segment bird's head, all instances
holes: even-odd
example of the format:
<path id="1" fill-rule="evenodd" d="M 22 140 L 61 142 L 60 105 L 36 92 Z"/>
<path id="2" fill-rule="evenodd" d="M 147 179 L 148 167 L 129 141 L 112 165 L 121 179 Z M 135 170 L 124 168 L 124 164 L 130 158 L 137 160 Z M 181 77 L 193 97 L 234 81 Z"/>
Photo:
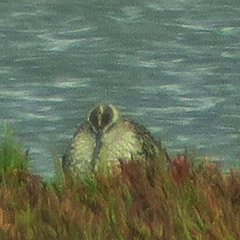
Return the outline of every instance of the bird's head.
<path id="1" fill-rule="evenodd" d="M 104 133 L 108 131 L 120 118 L 120 114 L 118 110 L 113 105 L 109 104 L 99 104 L 89 113 L 88 120 L 92 128 L 95 133 Z"/>

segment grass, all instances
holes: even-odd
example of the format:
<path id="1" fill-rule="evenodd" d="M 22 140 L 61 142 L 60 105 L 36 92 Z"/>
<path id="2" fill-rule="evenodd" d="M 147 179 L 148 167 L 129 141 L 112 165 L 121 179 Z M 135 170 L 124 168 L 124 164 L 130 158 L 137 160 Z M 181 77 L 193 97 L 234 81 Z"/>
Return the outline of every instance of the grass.
<path id="1" fill-rule="evenodd" d="M 18 142 L 14 136 L 14 131 L 6 127 L 5 128 L 3 143 L 1 144 L 0 153 L 0 171 L 1 173 L 7 169 L 8 168 L 16 168 L 24 170 L 28 168 L 29 166 L 30 161 L 27 156 L 27 152 L 24 152 L 23 149 L 22 145 Z"/>
<path id="2" fill-rule="evenodd" d="M 0 186 L 0 240 L 9 240 L 43 240 L 48 239 L 65 240 L 104 240 L 108 239 L 119 240 L 204 240 L 233 240 L 240 239 L 240 171 L 234 169 L 228 174 L 223 173 L 220 166 L 205 161 L 195 166 L 192 159 L 183 155 L 176 156 L 168 167 L 163 167 L 163 162 L 158 160 L 147 163 L 136 160 L 124 164 L 118 169 L 114 168 L 111 174 L 106 174 L 99 172 L 93 175 L 87 175 L 83 178 L 68 176 L 64 176 L 58 172 L 57 177 L 47 181 L 32 173 L 28 169 L 30 160 L 9 131 L 0 146 L 0 167 L 1 171 Z"/>

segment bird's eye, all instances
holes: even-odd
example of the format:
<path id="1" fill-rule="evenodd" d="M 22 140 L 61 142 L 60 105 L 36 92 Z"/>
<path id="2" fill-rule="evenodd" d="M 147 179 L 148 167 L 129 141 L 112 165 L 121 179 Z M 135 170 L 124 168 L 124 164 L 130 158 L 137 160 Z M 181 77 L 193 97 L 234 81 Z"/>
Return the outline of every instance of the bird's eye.
<path id="1" fill-rule="evenodd" d="M 112 122 L 113 118 L 113 112 L 111 108 L 109 106 L 104 112 L 102 116 L 101 126 L 102 128 L 103 129 Z"/>
<path id="2" fill-rule="evenodd" d="M 89 120 L 92 124 L 97 130 L 100 126 L 99 125 L 99 118 L 101 114 L 99 109 L 97 108 L 95 108 L 91 113 L 89 117 Z"/>

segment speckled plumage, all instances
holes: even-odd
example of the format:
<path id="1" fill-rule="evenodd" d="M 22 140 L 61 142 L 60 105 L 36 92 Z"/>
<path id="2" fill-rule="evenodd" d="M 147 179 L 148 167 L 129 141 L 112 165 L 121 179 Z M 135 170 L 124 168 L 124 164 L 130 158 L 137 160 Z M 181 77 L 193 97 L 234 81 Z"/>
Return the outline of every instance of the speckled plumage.
<path id="1" fill-rule="evenodd" d="M 88 170 L 93 170 L 97 168 L 99 163 L 104 161 L 108 164 L 119 164 L 119 159 L 132 160 L 130 159 L 137 158 L 152 159 L 159 155 L 163 154 L 160 143 L 153 139 L 148 131 L 142 126 L 122 116 L 116 108 L 112 105 L 100 104 L 90 112 L 88 119 L 85 123 L 83 123 L 74 135 L 70 146 L 63 158 L 62 163 L 64 171 L 80 172 L 84 172 Z"/>

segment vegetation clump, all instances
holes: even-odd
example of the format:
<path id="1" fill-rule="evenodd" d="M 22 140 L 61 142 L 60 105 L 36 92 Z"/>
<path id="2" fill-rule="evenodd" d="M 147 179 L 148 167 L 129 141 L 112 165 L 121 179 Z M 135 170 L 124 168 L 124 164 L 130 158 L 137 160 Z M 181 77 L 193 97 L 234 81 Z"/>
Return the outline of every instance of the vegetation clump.
<path id="1" fill-rule="evenodd" d="M 240 239 L 240 172 L 234 169 L 228 174 L 224 174 L 219 166 L 206 161 L 196 166 L 190 157 L 180 154 L 173 159 L 167 168 L 163 167 L 163 163 L 154 159 L 148 163 L 136 160 L 128 162 L 123 161 L 120 167 L 107 174 L 100 172 L 91 175 L 87 175 L 83 178 L 66 175 L 60 179 L 48 181 L 32 173 L 28 169 L 30 159 L 15 142 L 6 137 L 0 148 L 0 167 L 1 171 L 0 194 L 0 240 L 15 240 L 43 240 L 48 239 L 73 240 L 77 239 L 86 240 L 100 240 L 104 239 L 125 240 L 149 239 L 154 240 L 231 240 Z"/>

